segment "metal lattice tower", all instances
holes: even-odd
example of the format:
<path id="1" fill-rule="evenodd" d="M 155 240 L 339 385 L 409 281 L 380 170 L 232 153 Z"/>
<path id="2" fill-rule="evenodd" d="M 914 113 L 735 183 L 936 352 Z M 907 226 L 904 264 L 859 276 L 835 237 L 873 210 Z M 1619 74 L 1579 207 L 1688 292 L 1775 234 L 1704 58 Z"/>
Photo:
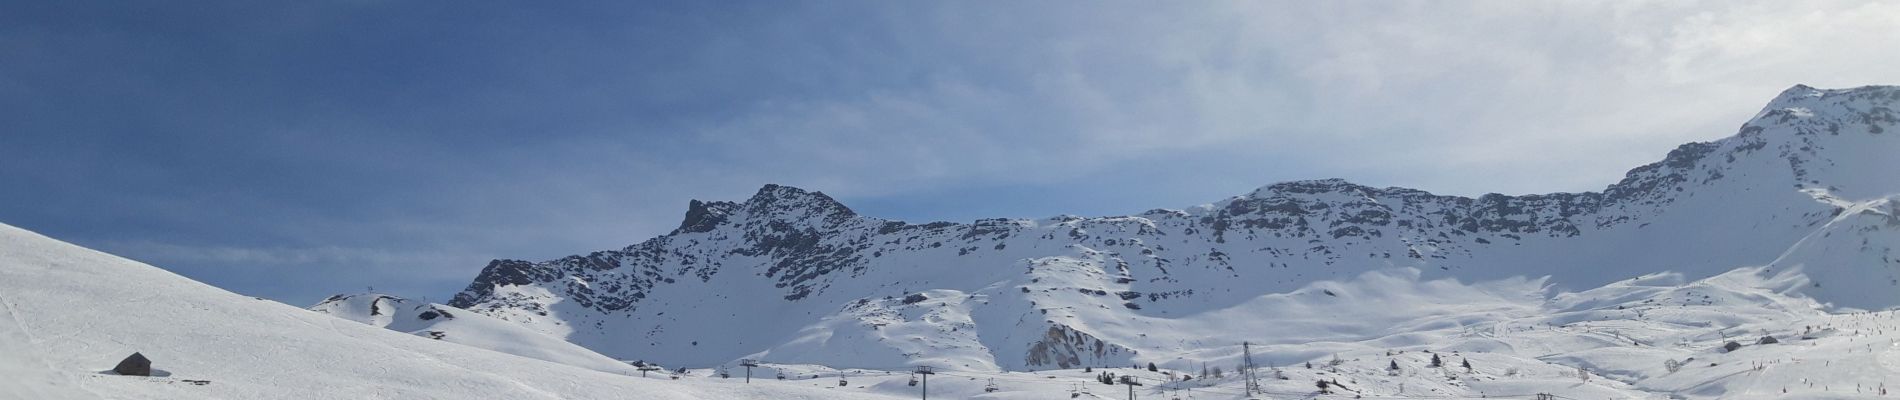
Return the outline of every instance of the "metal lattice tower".
<path id="1" fill-rule="evenodd" d="M 1250 396 L 1254 394 L 1263 392 L 1263 388 L 1259 381 L 1256 371 L 1257 367 L 1251 356 L 1250 343 L 1243 341 L 1243 364 L 1244 376 L 1246 384 L 1246 394 Z"/>

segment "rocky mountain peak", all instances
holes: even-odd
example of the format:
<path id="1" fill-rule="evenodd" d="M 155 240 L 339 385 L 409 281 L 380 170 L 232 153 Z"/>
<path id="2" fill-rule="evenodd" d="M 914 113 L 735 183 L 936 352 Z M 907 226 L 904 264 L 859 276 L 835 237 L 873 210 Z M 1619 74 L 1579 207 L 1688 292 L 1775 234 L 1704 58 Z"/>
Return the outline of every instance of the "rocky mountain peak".
<path id="1" fill-rule="evenodd" d="M 855 212 L 840 202 L 821 192 L 804 190 L 796 187 L 773 184 L 767 184 L 744 203 L 744 209 L 753 219 L 764 218 L 776 220 L 823 219 L 837 221 L 857 216 Z"/>
<path id="2" fill-rule="evenodd" d="M 844 205 L 822 192 L 805 190 L 797 187 L 774 184 L 765 184 L 755 194 L 746 201 L 746 205 L 797 206 L 826 207 L 845 208 Z"/>
<path id="3" fill-rule="evenodd" d="M 1300 180 L 1275 183 L 1262 187 L 1249 194 L 1248 197 L 1263 198 L 1287 195 L 1316 194 L 1325 193 L 1341 193 L 1364 194 L 1378 189 L 1353 183 L 1341 178 L 1326 178 L 1328 179 Z"/>
<path id="4" fill-rule="evenodd" d="M 1779 93 L 1776 97 L 1771 100 L 1769 107 L 1772 107 L 1777 104 L 1805 99 L 1817 98 L 1825 96 L 1826 92 L 1804 84 L 1797 84 Z"/>
<path id="5" fill-rule="evenodd" d="M 1785 90 L 1772 100 L 1744 126 L 1744 133 L 1776 125 L 1808 125 L 1820 128 L 1831 134 L 1838 134 L 1851 125 L 1859 125 L 1848 131 L 1865 130 L 1875 135 L 1883 132 L 1877 125 L 1894 123 L 1900 119 L 1895 117 L 1894 104 L 1900 101 L 1900 86 L 1866 86 L 1844 89 L 1817 89 L 1801 84 Z M 1796 134 L 1807 134 L 1816 133 L 1817 129 L 1795 129 Z"/>
<path id="6" fill-rule="evenodd" d="M 695 199 L 690 201 L 686 214 L 679 227 L 670 234 L 675 235 L 687 233 L 707 232 L 726 222 L 733 213 L 739 209 L 739 204 L 721 201 L 705 202 Z"/>
<path id="7" fill-rule="evenodd" d="M 734 217 L 749 221 L 775 221 L 783 223 L 822 221 L 837 223 L 858 216 L 850 208 L 822 192 L 810 191 L 795 187 L 767 183 L 745 202 L 712 201 L 690 200 L 683 221 L 670 235 L 707 232 L 733 221 Z"/>

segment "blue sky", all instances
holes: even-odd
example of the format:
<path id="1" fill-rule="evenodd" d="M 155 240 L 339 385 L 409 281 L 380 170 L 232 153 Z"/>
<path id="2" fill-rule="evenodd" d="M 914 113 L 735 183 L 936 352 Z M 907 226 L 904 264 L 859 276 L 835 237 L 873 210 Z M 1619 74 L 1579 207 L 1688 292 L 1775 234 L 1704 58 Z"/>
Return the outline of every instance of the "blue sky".
<path id="1" fill-rule="evenodd" d="M 742 199 L 767 182 L 827 191 L 866 215 L 914 221 L 1117 214 L 1206 203 L 1277 181 L 1333 177 L 1462 195 L 1596 190 L 1681 143 L 1727 136 L 1776 92 L 1797 83 L 1829 87 L 1895 83 L 1900 5 L 1878 2 L 1471 2 L 1158 3 L 812 2 L 646 3 L 254 2 L 126 3 L 77 1 L 0 3 L 0 221 L 150 263 L 234 291 L 305 305 L 332 293 L 377 290 L 438 299 L 459 290 L 490 258 L 540 259 L 628 245 L 674 228 L 689 199 Z"/>

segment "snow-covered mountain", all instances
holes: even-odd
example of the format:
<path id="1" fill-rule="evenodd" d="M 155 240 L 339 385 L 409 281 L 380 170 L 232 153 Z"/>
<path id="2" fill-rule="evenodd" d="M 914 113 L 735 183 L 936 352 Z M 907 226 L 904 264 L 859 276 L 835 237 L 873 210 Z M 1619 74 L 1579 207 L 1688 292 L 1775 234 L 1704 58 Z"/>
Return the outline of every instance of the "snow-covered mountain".
<path id="1" fill-rule="evenodd" d="M 863 400 L 901 398 L 887 395 L 839 392 L 800 384 L 769 382 L 745 386 L 732 380 L 677 380 L 602 372 L 425 338 L 349 321 L 271 301 L 231 293 L 144 264 L 62 242 L 7 225 L 0 225 L 0 376 L 0 400 L 131 399 L 835 399 Z M 153 376 L 123 376 L 110 372 L 118 362 L 137 351 L 152 361 Z"/>
<path id="2" fill-rule="evenodd" d="M 1176 368 L 1229 354 L 1238 340 L 1280 344 L 1288 337 L 1329 341 L 1402 316 L 1331 315 L 1323 303 L 1283 301 L 1280 296 L 1311 291 L 1315 282 L 1351 279 L 1371 270 L 1415 269 L 1423 280 L 1495 281 L 1544 276 L 1557 288 L 1588 289 L 1667 270 L 1702 279 L 1741 267 L 1766 266 L 1759 274 L 1809 280 L 1783 289 L 1843 309 L 1875 309 L 1900 304 L 1900 232 L 1891 196 L 1900 192 L 1900 132 L 1895 132 L 1900 88 L 1881 86 L 1826 91 L 1798 85 L 1783 92 L 1730 138 L 1680 146 L 1658 162 L 1633 169 L 1620 181 L 1598 192 L 1458 197 L 1402 188 L 1373 188 L 1335 179 L 1279 183 L 1214 203 L 1178 210 L 1158 209 L 1130 216 L 1004 219 L 916 224 L 864 216 L 820 192 L 769 184 L 743 202 L 692 201 L 678 229 L 628 247 L 545 261 L 494 260 L 449 304 L 535 329 L 613 357 L 685 365 L 713 365 L 751 356 L 773 362 L 883 368 L 928 365 L 986 370 L 1026 370 L 1154 362 Z M 1337 318 L 1340 329 L 1320 332 L 1282 332 L 1261 318 Z M 1456 293 L 1441 293 L 1444 304 L 1406 304 L 1402 317 L 1416 317 L 1420 308 L 1474 304 Z M 1381 295 L 1321 290 L 1326 298 Z"/>
<path id="3" fill-rule="evenodd" d="M 1674 273 L 1645 275 L 1578 292 L 1553 292 L 1544 280 L 1519 278 L 1469 283 L 1449 279 L 1425 280 L 1418 269 L 1389 269 L 1307 284 L 1292 291 L 1262 295 L 1229 309 L 1180 318 L 1137 317 L 1128 324 L 1162 325 L 1139 350 L 1201 329 L 1260 336 L 1252 348 L 1261 378 L 1258 393 L 1274 398 L 1530 398 L 1537 393 L 1579 398 L 1883 398 L 1886 381 L 1900 371 L 1900 312 L 1830 314 L 1812 299 L 1785 295 L 1811 285 L 1799 272 L 1751 266 L 1695 281 Z M 925 389 L 903 370 L 840 369 L 821 365 L 765 363 L 751 383 L 707 368 L 642 377 L 602 372 L 470 347 L 384 328 L 448 329 L 450 339 L 462 332 L 511 331 L 477 325 L 459 326 L 422 314 L 452 312 L 454 321 L 484 321 L 447 307 L 373 295 L 344 296 L 325 303 L 315 312 L 221 290 L 151 267 L 0 224 L 0 302 L 0 399 L 470 399 L 914 399 Z M 1143 398 L 1245 399 L 1238 346 L 1212 339 L 1176 345 L 1185 368 L 1112 368 L 1018 371 L 942 368 L 928 382 L 931 397 L 1006 400 L 1062 398 L 1109 399 L 1132 390 Z M 982 300 L 934 289 L 919 296 L 858 304 L 804 330 L 809 341 L 881 330 L 888 337 L 914 338 L 920 346 L 965 341 L 934 327 L 968 328 L 955 315 L 980 313 Z M 122 356 L 137 351 L 153 359 L 154 377 L 121 376 L 106 371 Z M 1093 380 L 1101 373 L 1133 378 L 1143 386 L 1105 385 Z M 1104 321 L 1088 328 L 1113 332 L 1120 321 Z M 1330 396 L 1318 396 L 1318 381 L 1332 382 Z M 867 330 L 852 319 L 886 324 Z M 893 344 L 872 341 L 858 344 L 871 349 Z M 788 351 L 815 343 L 797 343 L 773 351 Z"/>

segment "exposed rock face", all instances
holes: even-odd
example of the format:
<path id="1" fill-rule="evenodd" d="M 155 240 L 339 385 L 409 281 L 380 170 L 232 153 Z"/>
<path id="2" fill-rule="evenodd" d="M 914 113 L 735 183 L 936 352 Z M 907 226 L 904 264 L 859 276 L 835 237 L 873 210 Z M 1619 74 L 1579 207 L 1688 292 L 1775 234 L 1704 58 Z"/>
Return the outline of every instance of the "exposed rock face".
<path id="1" fill-rule="evenodd" d="M 1135 352 L 1115 344 L 1111 344 L 1087 334 L 1062 325 L 1054 325 L 1049 328 L 1043 338 L 1030 345 L 1024 365 L 1067 369 L 1101 365 L 1125 365 Z"/>
<path id="2" fill-rule="evenodd" d="M 136 352 L 120 362 L 112 370 L 119 375 L 134 376 L 152 376 L 151 361 L 141 354 Z"/>
<path id="3" fill-rule="evenodd" d="M 969 294 L 980 341 L 1000 368 L 1067 366 L 1137 349 L 1118 345 L 1138 340 L 1108 333 L 1088 322 L 1110 315 L 1164 318 L 1199 312 L 1318 280 L 1344 277 L 1375 268 L 1413 267 L 1432 275 L 1474 279 L 1550 275 L 1555 284 L 1582 287 L 1666 269 L 1704 276 L 1744 265 L 1764 265 L 1842 212 L 1842 205 L 1816 199 L 1881 195 L 1900 191 L 1900 180 L 1885 171 L 1900 170 L 1900 142 L 1893 133 L 1900 90 L 1890 86 L 1825 91 L 1798 85 L 1781 94 L 1734 136 L 1713 142 L 1685 144 L 1598 192 L 1460 197 L 1402 188 L 1373 188 L 1336 179 L 1284 182 L 1211 204 L 1180 210 L 1158 209 L 1131 216 L 1003 219 L 915 224 L 862 216 L 823 193 L 769 184 L 744 202 L 692 201 L 680 226 L 670 233 L 623 248 L 538 262 L 493 260 L 450 305 L 532 326 L 607 354 L 685 365 L 723 362 L 769 347 L 855 300 L 904 296 L 920 289 L 950 289 Z M 1020 328 L 1026 319 L 1055 321 L 1044 328 Z M 984 327 L 986 319 L 1012 328 Z M 746 331 L 742 338 L 719 332 Z"/>

